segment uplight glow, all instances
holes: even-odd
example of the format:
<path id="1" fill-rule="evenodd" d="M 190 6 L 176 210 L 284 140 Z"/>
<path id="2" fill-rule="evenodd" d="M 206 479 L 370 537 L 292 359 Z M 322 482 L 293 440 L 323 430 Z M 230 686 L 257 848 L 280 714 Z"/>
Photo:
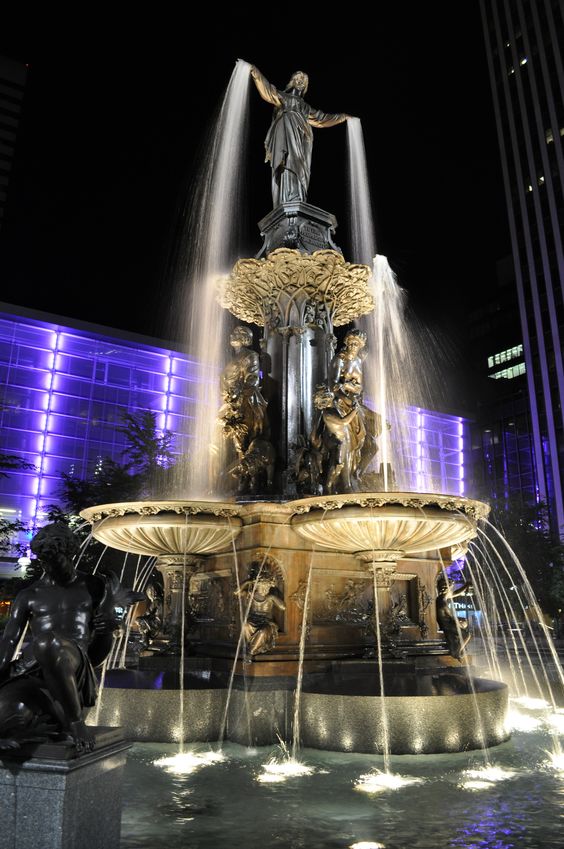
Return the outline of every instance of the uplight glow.
<path id="1" fill-rule="evenodd" d="M 349 849 L 385 849 L 384 844 L 378 842 L 366 841 L 361 841 L 350 845 Z"/>
<path id="2" fill-rule="evenodd" d="M 409 785 L 418 784 L 422 783 L 423 779 L 383 772 L 375 769 L 374 771 L 361 775 L 354 784 L 354 789 L 363 792 L 371 794 L 383 792 L 390 790 L 397 790 Z"/>
<path id="3" fill-rule="evenodd" d="M 278 783 L 283 782 L 290 778 L 300 776 L 309 775 L 314 772 L 314 768 L 291 758 L 280 761 L 273 759 L 264 764 L 262 768 L 264 771 L 257 776 L 257 780 L 261 783 Z"/>
<path id="4" fill-rule="evenodd" d="M 204 752 L 186 752 L 178 753 L 172 756 L 159 759 L 153 762 L 155 766 L 161 767 L 171 774 L 180 775 L 185 775 L 190 774 L 205 766 L 220 762 L 225 760 L 224 754 L 220 751 L 210 751 Z"/>
<path id="5" fill-rule="evenodd" d="M 520 706 L 530 710 L 543 710 L 550 707 L 550 703 L 543 699 L 524 696 L 522 697 L 512 698 L 511 701 Z"/>
<path id="6" fill-rule="evenodd" d="M 465 770 L 462 774 L 463 779 L 459 785 L 462 789 L 477 790 L 486 789 L 492 787 L 496 783 L 514 778 L 517 773 L 512 770 L 507 770 L 494 766 L 485 766 L 480 768 Z"/>

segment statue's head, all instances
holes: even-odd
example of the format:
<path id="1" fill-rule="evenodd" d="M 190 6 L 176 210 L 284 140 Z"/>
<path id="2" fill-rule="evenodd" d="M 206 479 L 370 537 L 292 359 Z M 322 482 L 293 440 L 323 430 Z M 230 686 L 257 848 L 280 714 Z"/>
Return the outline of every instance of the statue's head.
<path id="1" fill-rule="evenodd" d="M 60 522 L 55 522 L 40 529 L 31 541 L 30 547 L 32 551 L 39 559 L 46 573 L 60 582 L 64 583 L 72 580 L 75 574 L 73 559 L 79 551 L 79 542 L 68 526 Z"/>
<path id="2" fill-rule="evenodd" d="M 253 339 L 252 332 L 249 328 L 242 326 L 237 326 L 230 335 L 230 343 L 232 347 L 242 347 L 240 346 L 248 347 L 252 346 Z"/>
<path id="3" fill-rule="evenodd" d="M 356 328 L 347 332 L 344 338 L 344 351 L 350 355 L 354 356 L 358 356 L 365 347 L 367 337 L 365 332 Z"/>
<path id="4" fill-rule="evenodd" d="M 301 71 L 295 71 L 293 74 L 286 88 L 286 91 L 290 91 L 295 88 L 299 93 L 302 96 L 306 94 L 308 88 L 309 80 L 308 75 Z"/>
<path id="5" fill-rule="evenodd" d="M 256 582 L 257 591 L 262 594 L 275 587 L 277 583 L 276 575 L 271 563 L 264 559 L 256 559 L 249 564 L 248 580 Z"/>
<path id="6" fill-rule="evenodd" d="M 344 338 L 344 345 L 347 347 L 357 347 L 360 351 L 366 344 L 367 336 L 365 332 L 359 329 L 355 328 L 347 332 Z"/>

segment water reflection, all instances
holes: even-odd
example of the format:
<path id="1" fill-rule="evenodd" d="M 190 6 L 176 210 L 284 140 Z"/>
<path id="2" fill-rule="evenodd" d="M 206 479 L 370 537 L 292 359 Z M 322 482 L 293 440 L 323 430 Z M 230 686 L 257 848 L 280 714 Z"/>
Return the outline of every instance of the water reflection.
<path id="1" fill-rule="evenodd" d="M 131 751 L 126 769 L 121 849 L 215 849 L 222 845 L 254 849 L 357 849 L 377 845 L 390 849 L 516 849 L 562 849 L 562 803 L 564 796 L 564 759 L 549 758 L 550 738 L 545 729 L 526 733 L 516 732 L 511 741 L 491 751 L 496 764 L 488 772 L 475 763 L 478 752 L 431 756 L 394 756 L 392 777 L 374 768 L 382 763 L 381 757 L 305 750 L 296 765 L 286 760 L 276 748 L 251 750 L 227 743 L 224 761 L 212 761 L 218 754 L 202 751 L 202 746 L 187 746 L 182 762 L 171 744 L 136 744 Z M 459 785 L 463 782 L 483 782 L 487 785 L 475 792 Z M 276 775 L 280 769 L 284 780 L 262 780 L 260 776 Z"/>

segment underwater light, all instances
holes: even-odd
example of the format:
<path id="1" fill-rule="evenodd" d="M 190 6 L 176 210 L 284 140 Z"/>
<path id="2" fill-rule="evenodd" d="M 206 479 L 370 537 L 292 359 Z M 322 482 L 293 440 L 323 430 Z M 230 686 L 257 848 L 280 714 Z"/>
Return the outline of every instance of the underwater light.
<path id="1" fill-rule="evenodd" d="M 517 773 L 512 770 L 506 770 L 500 767 L 494 766 L 484 766 L 479 768 L 465 770 L 463 773 L 464 780 L 460 782 L 459 786 L 464 789 L 478 790 L 492 787 L 495 783 L 513 778 Z"/>
<path id="2" fill-rule="evenodd" d="M 226 759 L 224 755 L 221 751 L 213 751 L 195 753 L 193 752 L 180 752 L 172 756 L 158 759 L 152 763 L 156 766 L 160 766 L 170 773 L 181 775 L 191 774 L 201 767 L 220 762 Z"/>
<path id="3" fill-rule="evenodd" d="M 354 785 L 354 789 L 367 793 L 376 793 L 383 792 L 387 790 L 396 790 L 409 785 L 422 783 L 423 779 L 383 772 L 376 770 L 360 776 Z"/>
<path id="4" fill-rule="evenodd" d="M 384 844 L 378 842 L 366 841 L 361 841 L 350 845 L 349 849 L 385 849 Z"/>
<path id="5" fill-rule="evenodd" d="M 516 697 L 511 699 L 512 702 L 530 710 L 541 710 L 550 707 L 550 703 L 543 699 L 539 698 L 534 698 L 526 696 Z"/>
<path id="6" fill-rule="evenodd" d="M 273 759 L 263 765 L 263 772 L 257 776 L 257 781 L 264 783 L 272 783 L 283 782 L 289 778 L 298 776 L 309 775 L 314 772 L 314 768 L 289 757 L 288 759 L 280 761 Z"/>

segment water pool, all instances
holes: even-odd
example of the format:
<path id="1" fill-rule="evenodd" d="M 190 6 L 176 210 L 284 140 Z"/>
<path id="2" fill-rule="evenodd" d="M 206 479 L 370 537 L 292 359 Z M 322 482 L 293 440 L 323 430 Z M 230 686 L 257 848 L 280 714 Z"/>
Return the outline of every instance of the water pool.
<path id="1" fill-rule="evenodd" d="M 465 849 L 559 849 L 564 845 L 564 763 L 556 770 L 547 755 L 553 741 L 547 732 L 538 729 L 531 733 L 515 732 L 511 740 L 490 751 L 490 759 L 497 772 L 483 775 L 484 755 L 477 751 L 446 755 L 392 756 L 392 773 L 418 780 L 395 789 L 369 792 L 358 788 L 358 780 L 382 768 L 381 756 L 336 753 L 306 749 L 299 758 L 314 771 L 280 780 L 280 775 L 263 770 L 272 757 L 281 758 L 281 752 L 271 747 L 250 750 L 232 743 L 224 746 L 224 760 L 207 763 L 198 759 L 182 774 L 154 763 L 158 759 L 175 754 L 179 748 L 173 744 L 136 743 L 130 752 L 125 777 L 121 849 L 177 849 L 197 849 L 225 847 L 308 849 L 375 849 L 378 845 L 387 849 L 459 847 Z M 184 747 L 188 754 L 208 753 L 211 749 L 201 744 Z M 467 774 L 472 769 L 480 770 L 480 774 Z"/>

